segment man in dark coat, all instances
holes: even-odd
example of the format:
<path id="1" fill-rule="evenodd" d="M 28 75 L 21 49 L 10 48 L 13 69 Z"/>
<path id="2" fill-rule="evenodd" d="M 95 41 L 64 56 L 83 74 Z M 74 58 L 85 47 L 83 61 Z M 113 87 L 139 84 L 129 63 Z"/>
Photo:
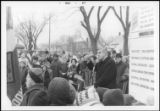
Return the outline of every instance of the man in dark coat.
<path id="1" fill-rule="evenodd" d="M 116 75 L 117 71 L 116 70 L 116 66 L 114 60 L 110 58 L 107 50 L 107 48 L 105 48 L 101 50 L 98 53 L 98 57 L 99 61 L 96 65 L 95 72 L 96 70 L 96 83 L 93 85 L 96 87 L 103 87 L 111 89 L 116 88 Z"/>
<path id="2" fill-rule="evenodd" d="M 60 70 L 59 72 L 60 68 L 60 64 L 62 64 L 60 62 L 57 54 L 54 54 L 53 56 L 53 60 L 51 64 L 52 73 L 51 78 L 53 79 L 55 77 L 60 77 L 60 72 L 59 74 Z"/>

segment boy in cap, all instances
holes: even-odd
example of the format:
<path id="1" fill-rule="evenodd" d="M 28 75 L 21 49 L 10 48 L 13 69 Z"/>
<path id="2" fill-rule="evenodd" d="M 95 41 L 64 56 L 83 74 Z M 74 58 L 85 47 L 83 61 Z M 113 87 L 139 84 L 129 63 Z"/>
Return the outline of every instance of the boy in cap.
<path id="1" fill-rule="evenodd" d="M 28 74 L 26 78 L 26 82 L 27 90 L 24 95 L 23 100 L 21 104 L 21 106 L 30 106 L 31 102 L 30 104 L 32 98 L 36 93 L 38 91 L 43 89 L 44 87 L 43 88 L 42 73 L 43 73 L 41 68 L 31 68 L 28 73 Z"/>

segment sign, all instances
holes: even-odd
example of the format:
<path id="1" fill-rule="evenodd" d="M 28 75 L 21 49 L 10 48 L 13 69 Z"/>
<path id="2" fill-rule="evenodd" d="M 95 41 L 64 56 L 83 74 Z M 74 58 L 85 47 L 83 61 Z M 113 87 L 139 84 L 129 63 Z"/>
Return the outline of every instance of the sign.
<path id="1" fill-rule="evenodd" d="M 20 86 L 21 88 L 20 75 L 18 63 L 18 58 L 16 49 L 14 50 L 11 52 L 7 52 L 7 75 L 6 73 L 7 77 L 7 94 L 9 98 L 12 102 L 12 105 L 15 105 L 15 101 L 13 101 L 13 99 L 18 97 L 23 98 L 19 96 L 17 96 L 17 94 L 22 95 L 20 94 L 19 94 Z M 21 100 L 20 98 L 19 100 Z"/>
<path id="2" fill-rule="evenodd" d="M 13 66 L 12 61 L 12 52 L 8 52 L 7 55 L 7 83 L 13 83 L 14 81 L 13 68 L 12 64 Z"/>
<path id="3" fill-rule="evenodd" d="M 156 24 L 155 20 L 156 12 L 154 7 L 140 7 L 134 12 L 132 16 L 132 20 L 130 38 L 130 69 L 129 74 L 130 72 L 129 79 L 129 94 L 130 94 L 135 97 L 134 98 L 143 103 L 147 105 L 154 105 L 154 90 L 155 92 L 154 81 L 155 76 L 154 69 L 154 32 L 155 30 L 154 25 Z"/>

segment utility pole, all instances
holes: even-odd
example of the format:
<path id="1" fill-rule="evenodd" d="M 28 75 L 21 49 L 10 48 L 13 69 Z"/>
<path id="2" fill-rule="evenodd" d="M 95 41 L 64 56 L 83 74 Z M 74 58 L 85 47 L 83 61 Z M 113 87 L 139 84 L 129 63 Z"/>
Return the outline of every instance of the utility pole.
<path id="1" fill-rule="evenodd" d="M 51 26 L 50 22 L 51 16 L 49 14 L 49 52 L 50 50 L 50 32 Z"/>

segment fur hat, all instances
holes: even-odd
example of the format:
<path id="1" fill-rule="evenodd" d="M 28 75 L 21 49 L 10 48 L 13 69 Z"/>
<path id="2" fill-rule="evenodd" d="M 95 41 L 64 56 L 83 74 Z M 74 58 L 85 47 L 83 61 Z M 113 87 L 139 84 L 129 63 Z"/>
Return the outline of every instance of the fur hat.
<path id="1" fill-rule="evenodd" d="M 53 104 L 57 106 L 65 106 L 71 104 L 73 104 L 74 100 L 75 100 L 76 92 L 75 88 L 70 84 L 69 83 L 66 79 L 59 77 L 54 77 L 56 78 L 52 79 L 49 85 L 48 89 L 48 93 L 49 97 L 51 100 L 51 104 Z"/>
<path id="2" fill-rule="evenodd" d="M 106 91 L 103 96 L 103 104 L 106 106 L 123 106 L 124 104 L 124 100 L 122 91 L 119 89 L 111 89 L 107 91 Z"/>

